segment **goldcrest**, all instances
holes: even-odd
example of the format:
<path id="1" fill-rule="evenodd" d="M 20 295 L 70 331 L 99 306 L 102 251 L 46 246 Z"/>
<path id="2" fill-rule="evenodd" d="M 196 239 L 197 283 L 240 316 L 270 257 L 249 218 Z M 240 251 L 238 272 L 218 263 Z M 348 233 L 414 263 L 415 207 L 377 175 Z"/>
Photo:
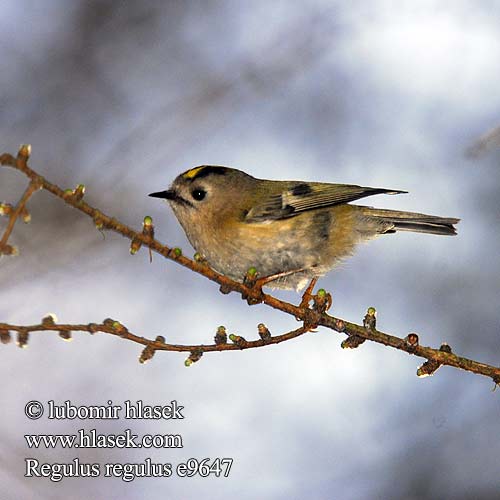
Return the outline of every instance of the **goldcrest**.
<path id="1" fill-rule="evenodd" d="M 268 287 L 301 289 L 309 280 L 324 275 L 342 260 L 352 254 L 357 244 L 383 234 L 408 231 L 445 235 L 456 235 L 455 225 L 460 219 L 354 205 L 349 203 L 376 194 L 399 194 L 407 191 L 342 184 L 296 181 L 278 181 L 258 179 L 239 170 L 221 166 L 204 165 L 188 170 L 177 177 L 169 189 L 148 195 L 168 200 L 190 243 L 213 269 L 237 281 L 242 281 L 250 267 L 255 267 L 260 278 L 269 277 Z"/>

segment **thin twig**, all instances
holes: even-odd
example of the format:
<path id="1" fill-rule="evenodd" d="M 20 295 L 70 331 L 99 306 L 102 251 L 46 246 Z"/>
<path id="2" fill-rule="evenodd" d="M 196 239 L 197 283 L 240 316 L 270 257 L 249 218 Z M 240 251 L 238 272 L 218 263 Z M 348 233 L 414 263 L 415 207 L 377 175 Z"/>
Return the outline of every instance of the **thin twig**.
<path id="1" fill-rule="evenodd" d="M 0 251 L 3 249 L 7 242 L 18 218 L 24 209 L 27 202 L 34 192 L 39 189 L 39 185 L 36 181 L 32 180 L 24 192 L 20 200 L 16 206 L 9 218 L 9 221 L 2 237 L 0 241 Z"/>
<path id="2" fill-rule="evenodd" d="M 302 335 L 308 331 L 304 326 L 281 335 L 272 336 L 267 340 L 257 340 L 245 341 L 240 344 L 233 343 L 198 345 L 191 345 L 171 344 L 163 342 L 151 340 L 147 338 L 139 336 L 131 332 L 127 328 L 122 330 L 105 325 L 92 323 L 88 324 L 57 324 L 47 325 L 39 324 L 24 326 L 5 323 L 0 323 L 0 330 L 28 333 L 39 332 L 43 331 L 68 332 L 80 331 L 92 334 L 100 332 L 117 336 L 125 340 L 128 340 L 146 346 L 151 346 L 156 350 L 182 352 L 192 352 L 198 350 L 206 352 L 242 350 L 256 348 L 279 343 L 293 339 Z"/>

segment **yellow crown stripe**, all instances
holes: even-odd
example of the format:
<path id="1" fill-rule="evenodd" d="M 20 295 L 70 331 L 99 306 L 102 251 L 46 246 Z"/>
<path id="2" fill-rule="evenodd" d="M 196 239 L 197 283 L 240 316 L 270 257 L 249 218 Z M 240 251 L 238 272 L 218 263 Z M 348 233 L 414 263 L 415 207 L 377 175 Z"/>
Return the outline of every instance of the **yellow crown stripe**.
<path id="1" fill-rule="evenodd" d="M 207 166 L 198 166 L 200 167 L 196 167 L 189 170 L 182 176 L 187 179 L 192 179 L 202 170 Z"/>

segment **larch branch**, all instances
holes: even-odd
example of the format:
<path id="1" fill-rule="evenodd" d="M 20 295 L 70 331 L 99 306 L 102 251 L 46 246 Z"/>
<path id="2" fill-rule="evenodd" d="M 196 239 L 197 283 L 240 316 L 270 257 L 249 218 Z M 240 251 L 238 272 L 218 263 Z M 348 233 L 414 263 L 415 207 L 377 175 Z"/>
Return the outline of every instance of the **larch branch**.
<path id="1" fill-rule="evenodd" d="M 446 343 L 438 349 L 419 345 L 418 335 L 414 333 L 402 338 L 376 330 L 375 309 L 369 308 L 361 326 L 327 314 L 327 310 L 331 304 L 331 296 L 322 290 L 315 295 L 310 294 L 297 306 L 263 292 L 261 287 L 232 280 L 218 273 L 202 262 L 185 257 L 180 250 L 163 244 L 154 238 L 152 228 L 148 231 L 137 231 L 83 201 L 83 189 L 65 190 L 47 180 L 28 166 L 30 146 L 22 146 L 16 158 L 9 154 L 0 154 L 0 164 L 19 170 L 30 179 L 30 183 L 12 213 L 0 244 L 0 251 L 5 247 L 17 220 L 31 195 L 39 188 L 44 189 L 74 208 L 92 218 L 97 227 L 113 231 L 130 240 L 136 250 L 141 246 L 148 247 L 152 251 L 219 284 L 222 293 L 237 292 L 251 304 L 262 303 L 295 317 L 304 324 L 300 328 L 281 335 L 271 336 L 268 332 L 258 340 L 247 340 L 238 336 L 230 336 L 232 343 L 218 342 L 208 345 L 183 345 L 166 343 L 162 336 L 153 340 L 142 337 L 131 332 L 118 321 L 107 319 L 101 323 L 79 324 L 60 324 L 47 320 L 35 325 L 23 326 L 0 322 L 0 337 L 5 340 L 10 331 L 18 332 L 18 345 L 26 345 L 29 333 L 44 331 L 58 331 L 62 337 L 67 339 L 72 331 L 99 332 L 118 336 L 124 339 L 145 346 L 140 358 L 142 362 L 151 358 L 156 351 L 190 352 L 187 364 L 197 361 L 204 352 L 242 350 L 267 346 L 293 339 L 319 326 L 346 334 L 347 338 L 342 343 L 343 348 L 355 348 L 367 340 L 400 350 L 427 360 L 417 371 L 419 376 L 432 375 L 440 366 L 447 365 L 491 378 L 495 384 L 500 384 L 500 368 L 455 355 Z M 313 307 L 308 306 L 312 299 Z"/>

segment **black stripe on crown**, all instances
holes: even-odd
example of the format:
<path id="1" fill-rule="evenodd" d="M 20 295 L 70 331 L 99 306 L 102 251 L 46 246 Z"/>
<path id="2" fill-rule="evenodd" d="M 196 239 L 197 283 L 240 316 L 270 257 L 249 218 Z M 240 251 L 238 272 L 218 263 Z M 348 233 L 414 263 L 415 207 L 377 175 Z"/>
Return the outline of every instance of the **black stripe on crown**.
<path id="1" fill-rule="evenodd" d="M 186 179 L 191 181 L 212 175 L 226 175 L 229 169 L 226 167 L 221 166 L 205 165 L 201 165 L 203 166 L 196 167 L 187 171 L 183 176 Z"/>

